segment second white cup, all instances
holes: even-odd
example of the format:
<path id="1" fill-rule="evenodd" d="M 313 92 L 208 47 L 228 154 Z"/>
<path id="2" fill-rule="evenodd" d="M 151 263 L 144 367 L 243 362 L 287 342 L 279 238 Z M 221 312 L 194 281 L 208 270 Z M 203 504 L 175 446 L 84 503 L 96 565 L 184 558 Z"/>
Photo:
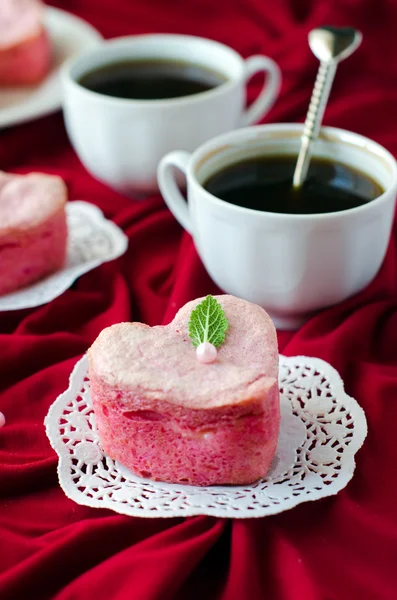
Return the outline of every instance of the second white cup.
<path id="1" fill-rule="evenodd" d="M 362 172 L 377 181 L 385 191 L 379 197 L 360 206 L 339 212 L 311 214 L 287 214 L 261 211 L 234 205 L 217 198 L 205 189 L 205 181 L 224 168 L 245 159 L 261 156 L 298 155 L 303 124 L 273 124 L 242 129 L 214 138 L 192 153 L 172 152 L 161 160 L 158 173 L 161 192 L 171 211 L 186 230 L 192 234 L 199 254 L 209 274 L 222 290 L 263 306 L 280 329 L 295 329 L 307 320 L 314 311 L 340 302 L 363 289 L 374 277 L 382 264 L 390 238 L 397 190 L 397 162 L 390 153 L 372 140 L 349 131 L 328 127 L 322 129 L 314 148 L 314 156 L 340 162 Z M 176 170 L 184 172 L 187 180 L 188 203 L 177 186 Z"/>
<path id="2" fill-rule="evenodd" d="M 244 59 L 232 49 L 215 41 L 192 36 L 152 34 L 113 39 L 82 55 L 65 66 L 62 73 L 63 101 L 66 127 L 72 143 L 83 164 L 92 175 L 119 191 L 128 194 L 141 193 L 146 194 L 157 190 L 156 169 L 161 158 L 170 151 L 177 149 L 193 151 L 204 142 L 221 133 L 257 122 L 269 111 L 278 94 L 281 80 L 280 71 L 276 63 L 268 57 L 259 55 Z M 79 83 L 80 79 L 90 71 L 116 63 L 135 59 L 140 60 L 169 60 L 195 64 L 222 74 L 226 81 L 213 89 L 190 96 L 157 100 L 136 100 L 107 96 L 87 89 Z M 265 73 L 266 81 L 256 100 L 246 109 L 246 88 L 247 82 L 255 73 Z"/>

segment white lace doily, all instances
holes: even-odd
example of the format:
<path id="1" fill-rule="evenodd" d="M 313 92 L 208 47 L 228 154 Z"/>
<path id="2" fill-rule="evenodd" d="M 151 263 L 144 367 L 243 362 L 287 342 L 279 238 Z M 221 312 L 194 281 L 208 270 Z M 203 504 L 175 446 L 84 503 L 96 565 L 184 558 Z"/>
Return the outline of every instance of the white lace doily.
<path id="1" fill-rule="evenodd" d="M 128 244 L 128 239 L 118 226 L 105 218 L 101 210 L 92 204 L 81 201 L 75 201 L 66 204 L 66 211 L 69 237 L 68 241 L 67 258 L 64 268 L 33 284 L 15 292 L 0 297 L 0 311 L 15 310 L 36 307 L 51 301 L 69 288 L 78 277 L 105 262 L 110 261 L 120 256 L 126 251 Z"/>
<path id="2" fill-rule="evenodd" d="M 86 355 L 76 365 L 71 375 L 69 388 L 52 405 L 45 420 L 46 432 L 52 446 L 59 456 L 58 470 L 59 482 L 66 495 L 79 504 L 110 509 L 126 515 L 146 517 L 181 517 L 202 514 L 228 518 L 243 518 L 260 517 L 281 512 L 304 502 L 335 494 L 344 487 L 352 477 L 355 466 L 354 456 L 366 437 L 367 427 L 364 412 L 354 399 L 345 394 L 342 381 L 337 372 L 327 363 L 319 359 L 303 357 L 280 357 L 281 423 L 278 446 L 271 470 L 266 478 L 247 486 L 223 486 L 201 487 L 157 482 L 139 477 L 107 456 L 103 451 L 98 437 L 90 394 Z"/>

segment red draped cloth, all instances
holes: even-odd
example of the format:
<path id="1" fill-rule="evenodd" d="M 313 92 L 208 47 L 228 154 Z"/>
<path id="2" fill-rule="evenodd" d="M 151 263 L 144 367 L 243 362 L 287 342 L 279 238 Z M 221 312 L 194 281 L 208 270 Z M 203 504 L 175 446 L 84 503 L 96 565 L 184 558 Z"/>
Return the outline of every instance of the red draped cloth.
<path id="1" fill-rule="evenodd" d="M 141 202 L 125 198 L 93 179 L 84 169 L 67 140 L 61 113 L 0 132 L 0 168 L 19 173 L 41 171 L 63 176 L 71 199 L 84 199 L 97 205 L 130 237 L 127 255 L 84 275 L 63 295 L 43 307 L 0 314 L 0 409 L 6 414 L 7 424 L 0 432 L 0 600 L 54 600 L 191 600 L 203 598 L 225 600 L 395 600 L 397 596 L 397 310 L 397 229 L 393 233 L 384 265 L 373 283 L 359 295 L 316 316 L 298 331 L 279 333 L 280 352 L 322 357 L 340 371 L 349 394 L 356 398 L 366 412 L 370 433 L 357 456 L 357 467 L 352 481 L 337 496 L 304 504 L 279 515 L 256 520 L 224 520 L 202 516 L 184 519 L 139 519 L 77 505 L 66 497 L 56 481 L 57 458 L 46 437 L 42 423 L 50 405 L 67 386 L 71 369 L 103 328 L 119 321 L 139 320 L 152 325 L 168 322 L 182 305 L 193 298 L 218 291 L 201 264 L 189 234 L 184 233 L 157 194 Z M 281 96 L 266 121 L 303 121 L 318 65 L 307 46 L 307 30 L 322 24 L 352 25 L 364 32 L 361 49 L 339 67 L 324 123 L 346 128 L 371 137 L 397 155 L 397 44 L 396 40 L 397 2 L 390 0 L 94 0 L 58 0 L 52 4 L 77 14 L 96 26 L 105 37 L 152 32 L 170 32 L 202 35 L 232 46 L 244 56 L 262 52 L 276 59 L 284 73 Z M 252 82 L 249 97 L 254 97 L 261 82 Z"/>

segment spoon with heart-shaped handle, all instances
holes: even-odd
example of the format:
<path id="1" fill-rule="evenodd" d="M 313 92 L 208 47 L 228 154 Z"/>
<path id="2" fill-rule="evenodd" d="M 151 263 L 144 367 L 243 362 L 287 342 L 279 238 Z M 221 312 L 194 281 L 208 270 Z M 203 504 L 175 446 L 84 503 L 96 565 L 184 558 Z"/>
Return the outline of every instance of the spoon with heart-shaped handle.
<path id="1" fill-rule="evenodd" d="M 323 116 L 328 99 L 338 63 L 351 55 L 360 45 L 363 35 L 358 31 L 352 28 L 321 27 L 312 30 L 308 35 L 309 45 L 313 53 L 319 60 L 320 64 L 310 102 L 301 139 L 301 144 L 293 179 L 293 187 L 298 188 L 302 185 L 306 177 L 310 160 L 312 143 L 317 138 L 321 125 Z"/>

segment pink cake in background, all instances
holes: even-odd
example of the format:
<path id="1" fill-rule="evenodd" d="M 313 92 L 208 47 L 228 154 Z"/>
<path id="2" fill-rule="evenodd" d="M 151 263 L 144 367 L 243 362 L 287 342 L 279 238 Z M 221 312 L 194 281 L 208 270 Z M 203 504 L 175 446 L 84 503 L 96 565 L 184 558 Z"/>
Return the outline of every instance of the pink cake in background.
<path id="1" fill-rule="evenodd" d="M 246 301 L 227 295 L 215 297 L 221 305 L 229 322 L 226 340 L 218 349 L 217 361 L 212 364 L 201 364 L 196 357 L 196 352 L 188 335 L 188 322 L 191 311 L 203 299 L 198 299 L 184 306 L 168 326 L 150 327 L 140 323 L 119 323 L 103 330 L 89 350 L 89 371 L 92 398 L 99 435 L 106 453 L 141 476 L 163 481 L 199 485 L 228 484 L 246 484 L 256 481 L 267 473 L 276 449 L 280 418 L 278 380 L 278 355 L 276 333 L 271 319 L 263 309 Z"/>
<path id="2" fill-rule="evenodd" d="M 67 240 L 67 230 L 65 208 L 67 193 L 66 187 L 61 178 L 38 173 L 32 173 L 28 175 L 16 175 L 0 172 L 0 295 L 6 294 L 29 284 L 62 267 L 65 261 Z"/>
<path id="3" fill-rule="evenodd" d="M 30 85 L 40 82 L 50 71 L 52 50 L 51 44 L 43 25 L 43 15 L 44 5 L 38 0 L 0 0 L 0 85 Z"/>

